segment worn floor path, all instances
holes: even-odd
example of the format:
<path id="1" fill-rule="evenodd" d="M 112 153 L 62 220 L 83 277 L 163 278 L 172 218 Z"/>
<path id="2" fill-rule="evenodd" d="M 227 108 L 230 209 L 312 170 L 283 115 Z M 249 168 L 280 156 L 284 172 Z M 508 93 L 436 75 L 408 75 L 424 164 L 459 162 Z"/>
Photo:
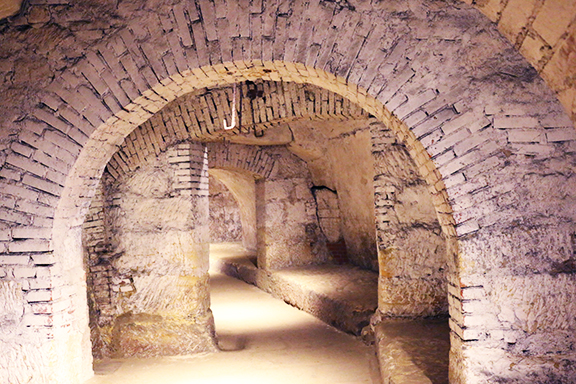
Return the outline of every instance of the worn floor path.
<path id="1" fill-rule="evenodd" d="M 216 327 L 222 352 L 192 356 L 149 359 L 129 359 L 108 361 L 95 365 L 96 376 L 85 384 L 203 384 L 207 383 L 262 384 L 342 384 L 379 383 L 373 348 L 365 345 L 353 337 L 328 326 L 312 316 L 286 304 L 253 286 L 220 274 L 213 274 L 211 284 L 211 298 Z"/>

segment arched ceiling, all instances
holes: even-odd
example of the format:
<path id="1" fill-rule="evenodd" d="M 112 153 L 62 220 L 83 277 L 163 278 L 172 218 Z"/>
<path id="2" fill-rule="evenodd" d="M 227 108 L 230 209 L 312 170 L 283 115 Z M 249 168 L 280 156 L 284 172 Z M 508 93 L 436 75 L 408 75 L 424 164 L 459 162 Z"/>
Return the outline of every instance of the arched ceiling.
<path id="1" fill-rule="evenodd" d="M 500 31 L 533 66 L 555 92 L 573 121 L 576 121 L 576 1 L 572 0 L 462 0 L 478 9 L 497 25 Z M 60 19 L 71 3 L 66 0 L 56 2 L 32 1 L 24 6 L 22 12 L 18 14 L 21 8 L 22 0 L 0 0 L 0 20 L 17 15 L 15 25 L 20 28 L 31 26 L 38 28 L 52 23 L 54 14 L 58 14 Z M 72 22 L 82 20 L 82 12 L 73 9 L 68 16 Z M 97 39 L 103 37 L 89 31 L 77 30 L 91 39 Z M 349 0 L 351 6 L 361 6 L 361 0 Z M 104 4 L 106 9 L 114 6 L 110 4 Z M 94 17 L 94 10 L 86 11 Z M 56 34 L 54 38 L 62 39 Z"/>
<path id="2" fill-rule="evenodd" d="M 242 83 L 237 88 L 236 102 L 237 116 L 242 125 L 227 131 L 221 130 L 224 120 L 231 125 L 234 97 L 233 87 L 210 89 L 206 88 L 189 94 L 172 102 L 127 136 L 107 167 L 108 172 L 113 176 L 135 170 L 150 157 L 154 157 L 171 145 L 179 141 L 199 138 L 203 141 L 214 141 L 225 137 L 229 140 L 240 143 L 265 145 L 288 144 L 293 140 L 293 135 L 284 123 L 299 120 L 322 120 L 341 121 L 367 119 L 368 115 L 362 108 L 343 97 L 327 90 L 316 86 L 291 82 L 262 81 L 257 83 Z"/>
<path id="3" fill-rule="evenodd" d="M 498 29 L 533 66 L 548 84 L 558 95 L 559 99 L 572 119 L 576 122 L 576 1 L 572 0 L 463 0 L 478 9 L 494 22 L 498 24 Z"/>

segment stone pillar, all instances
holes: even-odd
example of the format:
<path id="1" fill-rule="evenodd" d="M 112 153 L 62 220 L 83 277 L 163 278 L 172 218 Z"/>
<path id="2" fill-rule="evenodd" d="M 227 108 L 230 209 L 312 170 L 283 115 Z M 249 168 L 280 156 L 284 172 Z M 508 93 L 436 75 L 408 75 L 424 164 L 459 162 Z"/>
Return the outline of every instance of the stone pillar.
<path id="1" fill-rule="evenodd" d="M 95 274 L 106 271 L 102 278 L 108 279 L 109 291 L 99 298 L 101 290 L 91 289 L 100 316 L 97 325 L 110 355 L 120 357 L 188 354 L 198 352 L 215 350 L 213 318 L 209 309 L 208 243 L 208 178 L 205 145 L 198 143 L 184 143 L 168 149 L 166 153 L 160 154 L 155 162 L 143 166 L 135 172 L 120 177 L 106 186 L 107 198 L 104 219 L 109 231 L 106 250 L 96 261 L 91 258 L 92 282 L 99 279 Z"/>
<path id="2" fill-rule="evenodd" d="M 426 183 L 422 178 L 404 146 L 398 142 L 394 135 L 380 123 L 373 123 L 371 128 L 375 173 L 374 181 L 376 226 L 379 264 L 379 311 L 385 316 L 428 316 L 446 314 L 448 309 L 445 274 L 446 268 L 446 245 Z"/>
<path id="3" fill-rule="evenodd" d="M 306 164 L 287 152 L 278 163 L 278 168 L 269 178 L 256 180 L 256 209 L 258 267 L 266 269 L 278 269 L 299 266 L 325 263 L 330 259 L 326 246 L 326 239 L 318 223 L 316 203 L 311 190 L 312 184 Z"/>

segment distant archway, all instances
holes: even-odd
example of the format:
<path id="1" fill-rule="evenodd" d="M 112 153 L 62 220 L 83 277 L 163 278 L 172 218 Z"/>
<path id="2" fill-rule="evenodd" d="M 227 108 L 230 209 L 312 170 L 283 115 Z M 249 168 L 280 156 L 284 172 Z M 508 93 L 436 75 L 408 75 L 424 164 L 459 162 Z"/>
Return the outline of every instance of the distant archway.
<path id="1" fill-rule="evenodd" d="M 21 130 L 4 166 L 13 172 L 2 184 L 5 192 L 19 201 L 13 208 L 7 208 L 3 219 L 11 228 L 6 248 L 7 262 L 18 260 L 36 267 L 51 265 L 50 286 L 31 290 L 29 305 L 39 298 L 62 299 L 78 310 L 51 318 L 39 313 L 26 318 L 30 326 L 50 326 L 54 331 L 47 354 L 62 362 L 75 362 L 67 369 L 52 368 L 65 382 L 90 371 L 81 351 L 86 350 L 85 304 L 79 228 L 102 171 L 125 137 L 168 103 L 195 90 L 260 79 L 315 84 L 357 104 L 392 130 L 406 147 L 428 185 L 441 227 L 449 240 L 450 292 L 453 339 L 453 382 L 465 382 L 467 377 L 525 377 L 525 358 L 522 347 L 509 351 L 509 342 L 535 346 L 544 334 L 562 335 L 574 329 L 574 319 L 566 313 L 564 322 L 545 318 L 535 327 L 528 313 L 535 307 L 549 308 L 544 298 L 550 294 L 547 287 L 574 286 L 573 276 L 564 272 L 551 284 L 556 264 L 568 260 L 573 219 L 574 179 L 569 171 L 573 163 L 573 127 L 566 127 L 559 103 L 532 70 L 499 36 L 492 25 L 465 6 L 460 9 L 444 4 L 437 9 L 399 15 L 385 9 L 355 8 L 332 2 L 316 2 L 288 13 L 267 4 L 256 10 L 255 24 L 250 24 L 248 13 L 216 10 L 210 1 L 177 6 L 143 31 L 141 19 L 91 49 L 73 70 L 68 70 L 45 91 L 42 105 L 29 109 L 14 126 Z M 511 372 L 485 373 L 478 353 L 489 349 L 495 361 L 505 361 L 517 368 Z M 562 359 L 568 351 L 553 345 L 542 346 L 542 358 Z M 535 270 L 525 257 L 528 253 L 536 255 L 557 254 L 558 261 L 542 256 Z M 527 229 L 535 224 L 549 241 L 536 240 Z M 498 56 L 486 58 L 463 46 L 477 46 Z M 461 29 L 455 17 L 465 17 L 475 21 Z M 553 194 L 543 198 L 537 184 L 544 183 Z M 501 316 L 500 307 L 518 311 L 518 315 Z M 216 19 L 227 20 L 228 28 L 216 28 Z M 477 37 L 479 31 L 489 30 L 490 40 Z M 567 304 L 573 300 L 564 294 L 557 302 Z M 500 288 L 501 283 L 511 288 L 509 296 Z M 436 22 L 433 26 L 426 21 L 434 15 Z"/>

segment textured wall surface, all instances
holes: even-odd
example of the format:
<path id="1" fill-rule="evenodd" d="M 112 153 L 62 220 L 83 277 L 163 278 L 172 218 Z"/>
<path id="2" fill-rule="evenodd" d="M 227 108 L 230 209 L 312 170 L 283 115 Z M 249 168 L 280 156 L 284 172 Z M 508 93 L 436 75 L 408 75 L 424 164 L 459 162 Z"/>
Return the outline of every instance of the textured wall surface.
<path id="1" fill-rule="evenodd" d="M 181 144 L 168 150 L 146 166 L 115 179 L 109 176 L 102 184 L 102 199 L 95 198 L 84 226 L 84 243 L 86 247 L 90 272 L 88 293 L 90 302 L 92 342 L 95 355 L 121 357 L 183 354 L 214 350 L 212 318 L 209 309 L 208 276 L 208 187 L 207 162 L 202 144 Z"/>
<path id="2" fill-rule="evenodd" d="M 498 29 L 540 74 L 550 87 L 558 94 L 558 98 L 574 122 L 576 119 L 576 84 L 574 83 L 576 50 L 576 4 L 570 0 L 510 0 L 506 1 L 494 0 L 478 1 L 464 0 L 467 4 L 472 4 L 498 25 Z"/>
<path id="3" fill-rule="evenodd" d="M 240 208 L 234 196 L 226 186 L 211 172 L 209 179 L 209 213 L 210 217 L 209 234 L 211 243 L 228 242 L 242 242 L 243 238 L 243 228 L 241 220 Z M 251 197 L 254 198 L 254 193 Z"/>
<path id="4" fill-rule="evenodd" d="M 567 346 L 575 341 L 576 320 L 568 314 L 558 321 L 544 314 L 571 307 L 574 278 L 572 239 L 576 220 L 575 131 L 555 94 L 489 20 L 472 7 L 453 2 L 347 2 L 241 3 L 200 1 L 170 4 L 136 2 L 106 3 L 79 2 L 69 7 L 51 6 L 49 13 L 33 19 L 27 14 L 7 25 L 0 40 L 2 106 L 0 171 L 2 279 L 21 283 L 26 314 L 18 328 L 23 331 L 54 332 L 44 367 L 21 367 L 36 379 L 63 383 L 81 381 L 90 370 L 86 289 L 82 265 L 81 226 L 105 166 L 126 137 L 149 118 L 172 101 L 191 92 L 257 79 L 314 84 L 360 106 L 387 126 L 405 146 L 427 186 L 447 243 L 449 292 L 452 338 L 451 381 L 467 383 L 547 381 L 574 382 L 574 352 Z M 166 143 L 184 134 L 180 126 L 169 125 L 163 135 L 153 137 Z M 185 135 L 203 137 L 211 136 L 193 125 Z M 557 49 L 558 53 L 570 60 L 570 50 Z M 520 247 L 516 239 L 528 239 Z M 139 148 L 129 148 L 138 156 Z"/>
<path id="5" fill-rule="evenodd" d="M 274 269 L 324 263 L 330 259 L 326 246 L 326 239 L 319 226 L 317 214 L 317 205 L 311 190 L 312 184 L 309 172 L 305 162 L 293 155 L 285 148 L 279 148 L 273 151 L 275 155 L 279 155 L 274 170 L 269 178 L 257 180 L 256 185 L 256 218 L 258 242 L 258 266 L 267 269 Z"/>
<path id="6" fill-rule="evenodd" d="M 378 269 L 375 234 L 375 224 L 373 199 L 374 193 L 372 180 L 374 176 L 368 120 L 363 118 L 343 121 L 332 120 L 319 122 L 297 121 L 289 124 L 294 140 L 288 144 L 289 149 L 307 162 L 315 187 L 325 187 L 336 192 L 340 221 L 340 231 L 346 247 L 347 259 L 354 264 L 377 271 Z"/>
<path id="7" fill-rule="evenodd" d="M 405 146 L 397 141 L 393 134 L 380 123 L 374 121 L 371 126 L 372 142 L 372 151 L 374 159 L 374 203 L 377 217 L 376 230 L 378 246 L 379 278 L 379 310 L 381 314 L 392 317 L 433 316 L 447 314 L 448 306 L 446 291 L 448 257 L 445 237 L 439 224 L 435 209 L 425 182 L 411 159 Z"/>

